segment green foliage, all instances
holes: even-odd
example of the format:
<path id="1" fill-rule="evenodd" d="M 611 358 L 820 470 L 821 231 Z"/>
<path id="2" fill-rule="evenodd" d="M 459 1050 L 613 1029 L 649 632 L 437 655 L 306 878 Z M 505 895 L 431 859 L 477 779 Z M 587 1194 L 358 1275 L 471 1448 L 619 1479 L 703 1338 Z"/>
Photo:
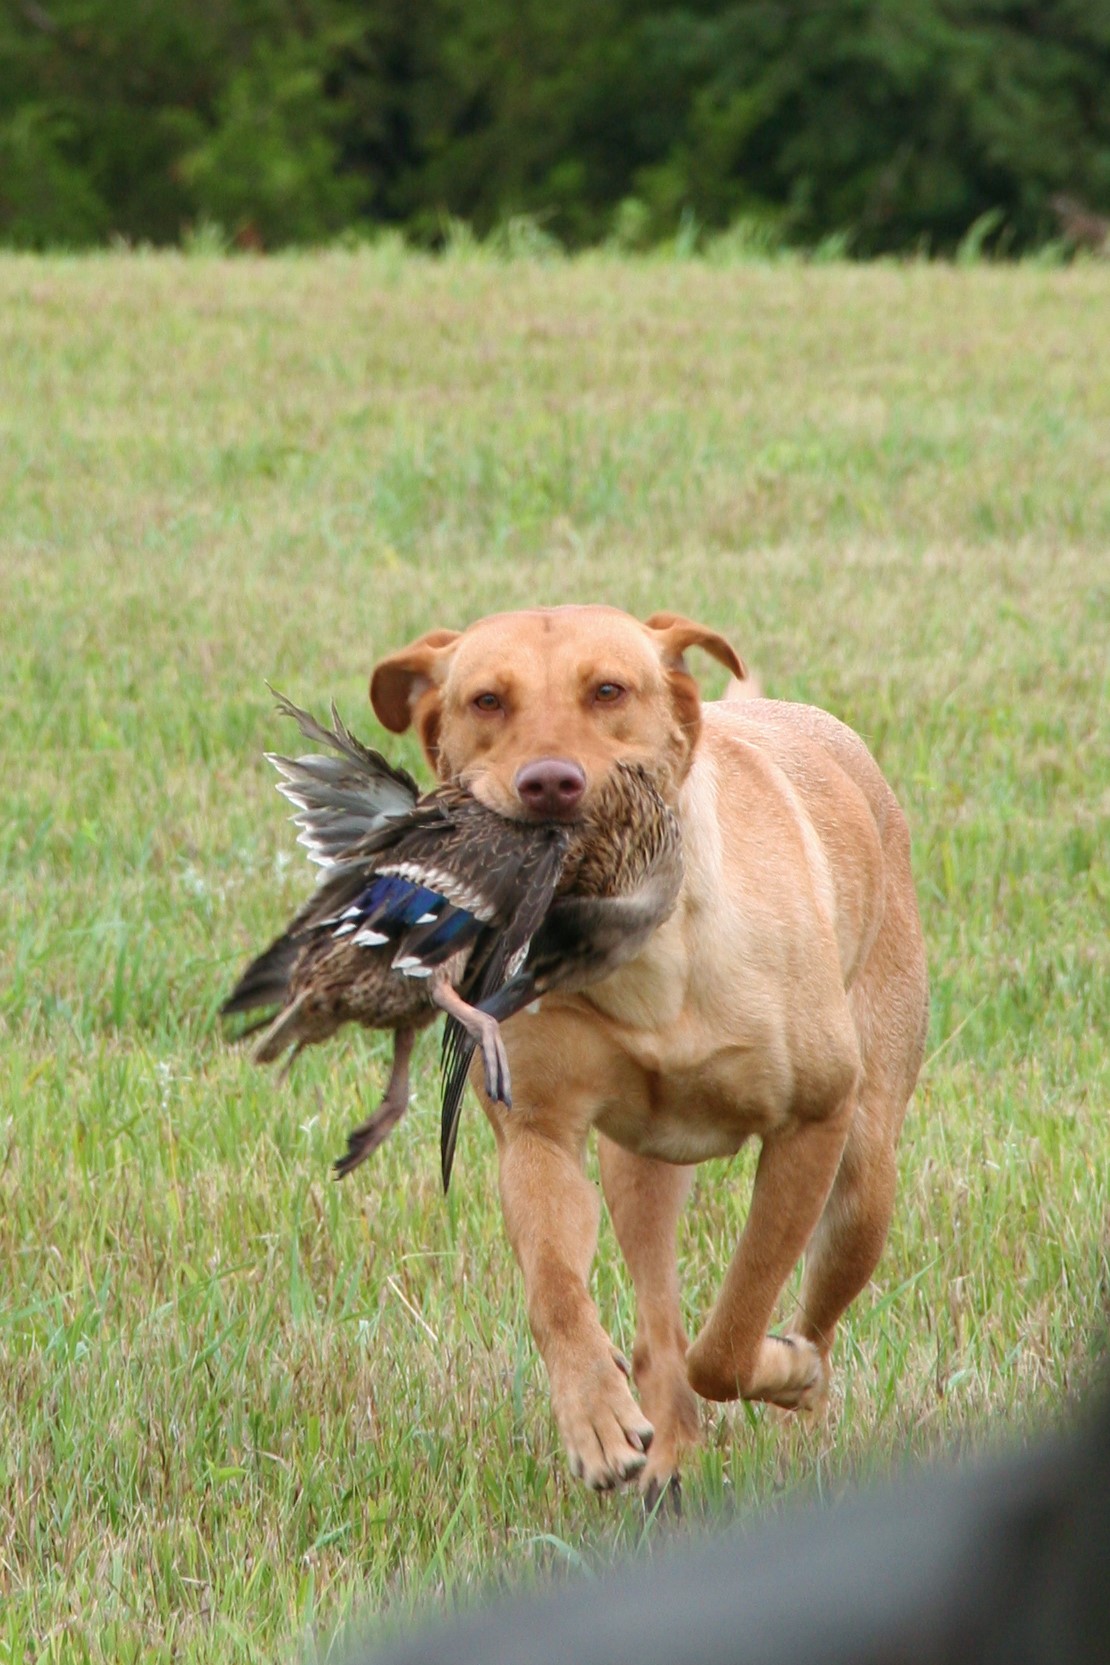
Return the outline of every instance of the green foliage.
<path id="1" fill-rule="evenodd" d="M 314 44 L 294 38 L 275 47 L 263 43 L 233 75 L 216 100 L 214 129 L 181 160 L 181 175 L 204 217 L 234 229 L 240 241 L 265 245 L 319 242 L 343 228 L 359 212 L 360 184 L 356 177 L 339 173 L 338 119 L 333 104 L 324 96 L 325 54 Z"/>
<path id="2" fill-rule="evenodd" d="M 471 221 L 481 236 L 522 215 L 564 244 L 690 242 L 693 229 L 763 224 L 806 248 L 849 236 L 854 253 L 923 248 L 950 251 L 989 212 L 998 248 L 1036 247 L 1053 229 L 1047 201 L 1058 190 L 1110 208 L 1110 0 L 766 0 L 446 0 L 195 0 L 21 0 L 0 17 L 0 239 L 21 246 L 92 243 L 114 233 L 133 240 L 177 241 L 186 225 L 209 219 L 250 247 L 326 240 L 344 227 L 392 225 L 438 247 L 446 217 Z"/>
<path id="3" fill-rule="evenodd" d="M 18 106 L 0 125 L 0 170 L 3 228 L 7 242 L 22 247 L 84 245 L 100 240 L 109 226 L 109 211 L 84 170 L 66 154 L 73 135 L 73 123 L 62 110 L 29 101 Z"/>

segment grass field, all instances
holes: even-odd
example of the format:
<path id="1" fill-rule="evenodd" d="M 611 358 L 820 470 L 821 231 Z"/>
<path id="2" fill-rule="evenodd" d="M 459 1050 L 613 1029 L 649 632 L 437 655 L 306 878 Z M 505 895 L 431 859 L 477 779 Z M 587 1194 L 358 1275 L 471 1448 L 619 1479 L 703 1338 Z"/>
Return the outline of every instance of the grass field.
<path id="1" fill-rule="evenodd" d="M 262 261 L 142 256 L 0 260 L 0 624 L 4 663 L 0 1099 L 0 1660 L 256 1660 L 341 1649 L 349 1622 L 375 1628 L 578 1562 L 595 1567 L 642 1544 L 639 1505 L 578 1490 L 564 1470 L 496 1201 L 492 1137 L 471 1105 L 448 1202 L 437 1185 L 436 1046 L 423 1043 L 413 1112 L 371 1169 L 336 1187 L 328 1164 L 385 1080 L 388 1045 L 359 1035 L 303 1059 L 285 1087 L 223 1044 L 214 1011 L 246 955 L 282 922 L 309 882 L 261 750 L 288 741 L 263 680 L 318 708 L 333 694 L 357 730 L 380 741 L 365 696 L 374 657 L 422 630 L 511 605 L 579 599 L 685 611 L 726 632 L 775 694 L 825 704 L 870 741 L 910 816 L 934 984 L 930 1054 L 904 1137 L 900 1202 L 886 1258 L 840 1334 L 836 1418 L 806 1434 L 742 1409 L 707 1416 L 707 1446 L 686 1473 L 687 1529 L 802 1486 L 834 1494 L 861 1471 L 1051 1417 L 1086 1376 L 1110 1285 L 1110 743 L 1110 270 L 655 263 L 423 260 L 389 249 Z M 701 1169 L 681 1250 L 690 1323 L 705 1315 L 743 1215 L 752 1165 L 747 1156 Z M 627 1349 L 635 1320 L 611 1236 L 604 1227 L 595 1283 L 604 1319 Z"/>

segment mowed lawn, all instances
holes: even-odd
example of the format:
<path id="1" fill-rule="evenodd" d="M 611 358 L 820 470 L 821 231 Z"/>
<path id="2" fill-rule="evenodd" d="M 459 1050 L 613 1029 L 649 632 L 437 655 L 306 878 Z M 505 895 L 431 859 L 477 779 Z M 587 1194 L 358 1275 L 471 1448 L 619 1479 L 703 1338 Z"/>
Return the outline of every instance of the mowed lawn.
<path id="1" fill-rule="evenodd" d="M 284 1086 L 223 1043 L 215 1009 L 246 958 L 280 926 L 312 882 L 261 751 L 295 743 L 263 681 L 320 710 L 333 695 L 355 729 L 421 771 L 414 746 L 380 734 L 365 697 L 374 658 L 418 633 L 505 607 L 576 600 L 685 611 L 726 632 L 774 695 L 824 704 L 866 736 L 909 813 L 934 986 L 929 1056 L 903 1139 L 901 1195 L 886 1257 L 840 1333 L 834 1416 L 808 1432 L 741 1408 L 706 1414 L 706 1450 L 687 1466 L 683 1533 L 803 1487 L 827 1495 L 897 1459 L 1016 1433 L 1054 1417 L 1090 1375 L 1106 1301 L 1110 1207 L 1110 270 L 668 262 L 424 260 L 387 248 L 268 260 L 139 256 L 0 260 L 0 615 L 3 758 L 0 1105 L 0 1660 L 244 1660 L 340 1650 L 353 1632 L 473 1600 L 483 1589 L 651 1548 L 636 1499 L 587 1495 L 566 1473 L 499 1212 L 491 1134 L 471 1103 L 448 1200 L 438 1185 L 437 1047 L 423 1041 L 411 1114 L 372 1165 L 336 1186 L 328 1166 L 385 1082 L 388 1042 L 355 1034 L 303 1058 Z M 745 1213 L 753 1161 L 750 1153 L 700 1169 L 680 1245 L 690 1327 L 705 1316 Z M 635 1315 L 607 1226 L 594 1279 L 605 1323 L 629 1351 Z"/>

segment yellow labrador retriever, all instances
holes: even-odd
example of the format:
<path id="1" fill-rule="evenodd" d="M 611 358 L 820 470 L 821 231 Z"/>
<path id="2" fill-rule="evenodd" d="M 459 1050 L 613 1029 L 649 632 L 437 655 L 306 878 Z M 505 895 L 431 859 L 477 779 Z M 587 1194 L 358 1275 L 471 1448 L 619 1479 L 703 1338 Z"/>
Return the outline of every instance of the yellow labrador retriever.
<path id="1" fill-rule="evenodd" d="M 437 629 L 380 662 L 371 677 L 371 703 L 382 724 L 398 733 L 413 723 L 436 774 L 460 781 L 501 815 L 572 819 L 585 809 L 619 759 L 644 760 L 662 777 L 682 824 L 686 875 L 676 910 L 640 954 L 602 983 L 574 995 L 552 995 L 505 1025 L 515 1107 L 484 1103 L 497 1139 L 503 1212 L 524 1279 L 530 1324 L 549 1373 L 554 1412 L 575 1473 L 600 1490 L 637 1475 L 650 1497 L 676 1472 L 682 1449 L 699 1438 L 696 1397 L 760 1399 L 785 1407 L 812 1406 L 826 1391 L 835 1325 L 877 1264 L 893 1209 L 896 1139 L 922 1060 L 928 1004 L 925 961 L 904 815 L 861 739 L 815 707 L 755 698 L 702 705 L 683 655 L 698 646 L 743 678 L 740 658 L 718 633 L 674 614 L 656 614 L 644 624 L 610 606 L 566 606 L 485 617 L 462 632 Z M 752 1135 L 762 1141 L 750 1210 L 712 1313 L 691 1345 L 681 1321 L 675 1231 L 696 1162 L 733 1153 Z M 600 1205 L 582 1164 L 589 1130 L 598 1128 L 603 1188 L 639 1304 L 632 1366 L 642 1410 L 587 1291 Z M 806 1255 L 799 1308 L 786 1334 L 767 1334 L 775 1306 L 793 1266 Z"/>

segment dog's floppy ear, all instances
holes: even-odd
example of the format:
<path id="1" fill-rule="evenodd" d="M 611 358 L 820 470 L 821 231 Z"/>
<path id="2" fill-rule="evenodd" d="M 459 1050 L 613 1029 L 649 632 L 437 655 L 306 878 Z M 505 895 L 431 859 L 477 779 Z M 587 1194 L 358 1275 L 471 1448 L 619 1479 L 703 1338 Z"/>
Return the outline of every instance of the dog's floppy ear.
<path id="1" fill-rule="evenodd" d="M 652 615 L 645 624 L 654 639 L 666 674 L 675 723 L 677 778 L 681 779 L 689 767 L 701 728 L 701 703 L 697 684 L 690 673 L 683 656 L 685 649 L 691 646 L 701 647 L 724 665 L 740 680 L 746 675 L 745 667 L 729 643 L 718 633 L 680 615 L 660 612 Z"/>
<path id="2" fill-rule="evenodd" d="M 743 680 L 747 674 L 744 664 L 726 639 L 718 633 L 681 615 L 659 611 L 645 621 L 648 628 L 656 634 L 663 657 L 669 668 L 686 672 L 682 657 L 687 647 L 696 646 L 701 648 L 729 669 L 737 679 Z"/>
<path id="3" fill-rule="evenodd" d="M 440 690 L 453 648 L 461 632 L 439 628 L 430 632 L 382 660 L 374 669 L 370 683 L 370 700 L 375 713 L 384 726 L 394 733 L 404 732 L 411 724 L 415 725 L 428 759 L 434 769 L 437 765 L 441 707 Z"/>

